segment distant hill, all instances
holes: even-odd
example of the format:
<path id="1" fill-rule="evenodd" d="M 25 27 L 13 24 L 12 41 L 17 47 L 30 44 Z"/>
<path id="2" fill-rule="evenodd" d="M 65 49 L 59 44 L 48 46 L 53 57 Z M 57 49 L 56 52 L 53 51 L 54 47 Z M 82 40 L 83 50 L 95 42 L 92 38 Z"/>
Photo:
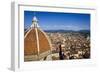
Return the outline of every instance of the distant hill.
<path id="1" fill-rule="evenodd" d="M 79 33 L 84 36 L 86 36 L 84 37 L 90 36 L 90 30 L 80 30 L 76 31 L 72 30 L 43 30 L 48 33 L 48 32 L 51 33 L 58 33 L 56 32 L 63 33 Z M 29 29 L 24 29 L 25 32 L 29 31 L 27 30 Z"/>
<path id="2" fill-rule="evenodd" d="M 90 30 L 81 30 L 77 32 L 79 32 L 79 33 L 86 37 L 89 36 L 90 36 Z"/>
<path id="3" fill-rule="evenodd" d="M 53 33 L 60 32 L 64 33 L 69 32 L 73 32 L 86 33 L 90 33 L 90 30 L 80 30 L 76 31 L 72 30 L 44 30 L 45 32 L 49 32 Z M 27 31 L 29 29 L 24 29 L 24 31 Z"/>
<path id="4" fill-rule="evenodd" d="M 51 33 L 60 32 L 64 33 L 69 32 L 75 32 L 86 33 L 90 33 L 90 30 L 81 30 L 77 31 L 71 30 L 43 30 L 46 32 L 53 32 Z"/>
<path id="5" fill-rule="evenodd" d="M 56 32 L 63 33 L 79 33 L 85 37 L 90 36 L 90 30 L 81 30 L 77 31 L 71 30 L 44 30 L 45 32 L 54 33 L 58 33 Z"/>

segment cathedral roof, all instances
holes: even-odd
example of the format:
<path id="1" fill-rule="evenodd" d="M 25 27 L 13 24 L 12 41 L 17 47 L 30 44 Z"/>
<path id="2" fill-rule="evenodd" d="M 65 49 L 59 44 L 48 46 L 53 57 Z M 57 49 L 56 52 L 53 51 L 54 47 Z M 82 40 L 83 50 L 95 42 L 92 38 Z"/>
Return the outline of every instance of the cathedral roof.
<path id="1" fill-rule="evenodd" d="M 24 40 L 25 56 L 26 55 L 36 55 L 38 52 L 38 44 L 39 46 L 39 53 L 42 53 L 51 49 L 51 48 L 47 35 L 46 37 L 46 33 L 44 33 L 41 29 L 37 28 L 38 29 L 30 29 L 26 34 Z M 37 31 L 38 37 L 36 34 Z M 37 40 L 37 38 L 38 38 L 38 39 Z"/>

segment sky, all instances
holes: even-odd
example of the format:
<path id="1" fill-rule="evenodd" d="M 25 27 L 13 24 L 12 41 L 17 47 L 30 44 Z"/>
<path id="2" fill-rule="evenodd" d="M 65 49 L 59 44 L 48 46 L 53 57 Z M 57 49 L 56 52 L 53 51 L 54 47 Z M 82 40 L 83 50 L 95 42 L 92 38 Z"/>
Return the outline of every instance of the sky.
<path id="1" fill-rule="evenodd" d="M 38 20 L 38 23 L 41 29 L 46 30 L 76 30 L 74 31 L 81 30 L 90 30 L 90 14 L 78 13 L 68 13 L 54 12 L 43 12 L 37 11 L 39 12 L 35 11 L 24 11 L 24 27 L 27 28 L 31 26 L 32 24 L 32 20 L 34 16 L 36 16 Z"/>

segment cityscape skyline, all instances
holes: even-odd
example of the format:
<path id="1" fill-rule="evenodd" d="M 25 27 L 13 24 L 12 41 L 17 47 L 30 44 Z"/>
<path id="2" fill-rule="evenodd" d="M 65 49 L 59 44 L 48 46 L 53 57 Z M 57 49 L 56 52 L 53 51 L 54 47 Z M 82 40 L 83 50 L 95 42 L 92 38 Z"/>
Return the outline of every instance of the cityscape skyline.
<path id="1" fill-rule="evenodd" d="M 55 12 L 47 12 L 33 11 L 24 11 L 24 25 L 25 29 L 31 26 L 32 24 L 32 20 L 34 16 L 36 16 L 39 22 L 38 21 L 40 28 L 42 28 L 44 30 L 75 30 L 73 31 L 82 30 L 90 30 L 90 14 L 76 13 L 69 13 Z"/>

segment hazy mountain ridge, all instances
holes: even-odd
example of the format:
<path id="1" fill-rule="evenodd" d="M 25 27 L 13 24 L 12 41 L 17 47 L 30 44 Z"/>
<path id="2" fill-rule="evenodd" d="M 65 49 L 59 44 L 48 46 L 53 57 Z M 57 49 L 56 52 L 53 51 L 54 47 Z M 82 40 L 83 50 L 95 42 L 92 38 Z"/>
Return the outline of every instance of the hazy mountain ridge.
<path id="1" fill-rule="evenodd" d="M 64 32 L 62 33 L 66 32 L 64 33 L 69 32 L 81 32 L 85 33 L 86 32 L 90 32 L 90 30 L 80 30 L 76 31 L 72 30 L 43 30 L 46 32 Z"/>

